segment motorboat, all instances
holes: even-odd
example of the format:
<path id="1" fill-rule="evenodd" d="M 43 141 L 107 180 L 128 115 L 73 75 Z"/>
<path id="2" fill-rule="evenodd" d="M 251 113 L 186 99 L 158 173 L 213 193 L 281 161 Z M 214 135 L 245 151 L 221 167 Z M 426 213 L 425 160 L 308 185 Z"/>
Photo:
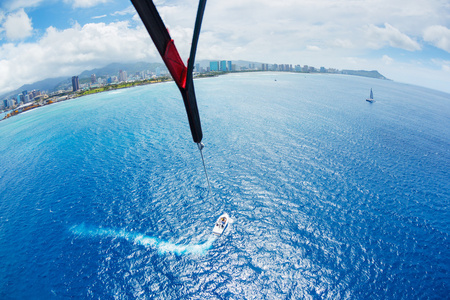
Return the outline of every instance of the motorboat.
<path id="1" fill-rule="evenodd" d="M 228 224 L 230 219 L 228 214 L 226 213 L 224 213 L 218 218 L 216 222 L 212 232 L 216 235 L 219 236 L 223 233 L 226 228 Z"/>

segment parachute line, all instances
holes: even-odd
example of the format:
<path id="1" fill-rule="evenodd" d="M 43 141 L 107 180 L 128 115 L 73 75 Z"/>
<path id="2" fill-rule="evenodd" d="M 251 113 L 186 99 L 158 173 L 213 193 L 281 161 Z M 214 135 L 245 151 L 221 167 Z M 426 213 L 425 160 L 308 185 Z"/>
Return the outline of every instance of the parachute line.
<path id="1" fill-rule="evenodd" d="M 205 146 L 201 143 L 199 143 L 197 144 L 201 155 L 203 165 L 205 174 L 207 181 L 209 189 L 209 191 L 212 197 L 212 192 L 211 187 L 208 176 L 203 155 L 202 150 L 204 147 Z"/>

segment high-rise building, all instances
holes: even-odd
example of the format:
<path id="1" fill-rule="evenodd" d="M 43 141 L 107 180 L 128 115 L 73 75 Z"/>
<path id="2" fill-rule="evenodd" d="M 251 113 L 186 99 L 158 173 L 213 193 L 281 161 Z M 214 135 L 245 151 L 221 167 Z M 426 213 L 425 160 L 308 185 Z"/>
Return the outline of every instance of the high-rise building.
<path id="1" fill-rule="evenodd" d="M 226 72 L 227 70 L 227 65 L 225 59 L 224 61 L 220 61 L 220 71 Z"/>
<path id="2" fill-rule="evenodd" d="M 211 72 L 215 71 L 219 71 L 219 62 L 217 61 L 211 61 L 210 64 L 210 70 Z"/>
<path id="3" fill-rule="evenodd" d="M 96 76 L 97 75 L 93 74 L 91 76 L 91 82 L 92 84 L 96 83 L 97 79 L 96 80 Z"/>
<path id="4" fill-rule="evenodd" d="M 79 87 L 79 83 L 78 76 L 73 76 L 72 78 L 72 82 L 73 90 L 74 92 L 80 89 Z"/>
<path id="5" fill-rule="evenodd" d="M 8 102 L 8 107 L 13 107 L 15 105 L 20 103 L 21 99 L 22 96 L 23 98 L 23 95 L 18 93 L 17 98 L 13 98 L 15 97 L 9 99 Z"/>
<path id="6" fill-rule="evenodd" d="M 122 70 L 119 70 L 119 82 L 126 81 L 127 81 L 127 72 Z"/>
<path id="7" fill-rule="evenodd" d="M 227 69 L 230 73 L 232 70 L 232 61 L 227 61 Z"/>

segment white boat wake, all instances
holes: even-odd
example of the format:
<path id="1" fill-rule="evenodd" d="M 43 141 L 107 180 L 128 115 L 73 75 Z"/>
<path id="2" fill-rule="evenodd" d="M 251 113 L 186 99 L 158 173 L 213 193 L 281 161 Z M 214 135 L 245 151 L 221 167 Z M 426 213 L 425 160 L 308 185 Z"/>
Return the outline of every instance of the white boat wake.
<path id="1" fill-rule="evenodd" d="M 143 234 L 128 232 L 122 229 L 121 230 L 117 230 L 109 228 L 98 228 L 91 226 L 87 226 L 84 224 L 72 226 L 69 230 L 76 235 L 86 237 L 100 237 L 121 238 L 134 243 L 155 248 L 159 254 L 163 254 L 172 253 L 178 255 L 205 255 L 212 246 L 213 242 L 217 239 L 212 235 L 206 242 L 199 244 L 193 244 L 181 245 L 159 239 L 155 237 L 148 236 Z"/>

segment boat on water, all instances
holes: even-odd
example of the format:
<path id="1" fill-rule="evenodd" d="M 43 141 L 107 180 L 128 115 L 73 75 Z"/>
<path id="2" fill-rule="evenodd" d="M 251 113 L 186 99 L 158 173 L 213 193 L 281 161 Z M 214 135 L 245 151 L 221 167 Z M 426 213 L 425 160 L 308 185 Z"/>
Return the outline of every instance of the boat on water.
<path id="1" fill-rule="evenodd" d="M 366 101 L 371 102 L 371 103 L 376 101 L 374 100 L 373 96 L 373 92 L 371 88 L 370 92 L 370 94 L 369 98 L 366 99 Z"/>
<path id="2" fill-rule="evenodd" d="M 227 226 L 229 222 L 229 215 L 226 213 L 224 213 L 218 218 L 216 222 L 212 232 L 216 235 L 219 236 L 223 233 Z"/>

